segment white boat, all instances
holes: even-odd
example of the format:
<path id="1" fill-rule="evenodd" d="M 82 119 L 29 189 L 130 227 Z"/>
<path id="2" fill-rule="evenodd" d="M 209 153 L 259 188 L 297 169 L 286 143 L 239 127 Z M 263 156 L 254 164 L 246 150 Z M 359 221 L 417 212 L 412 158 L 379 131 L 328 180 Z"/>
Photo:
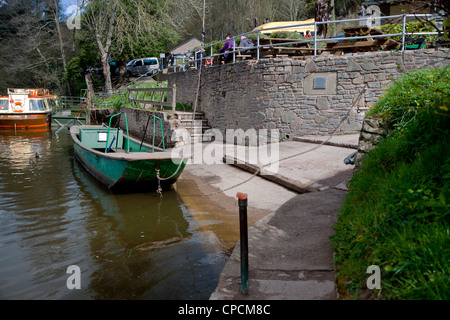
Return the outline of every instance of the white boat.
<path id="1" fill-rule="evenodd" d="M 8 89 L 8 95 L 4 96 L 0 96 L 0 129 L 43 129 L 49 127 L 51 124 L 52 109 L 56 104 L 56 95 L 51 95 L 47 89 Z"/>

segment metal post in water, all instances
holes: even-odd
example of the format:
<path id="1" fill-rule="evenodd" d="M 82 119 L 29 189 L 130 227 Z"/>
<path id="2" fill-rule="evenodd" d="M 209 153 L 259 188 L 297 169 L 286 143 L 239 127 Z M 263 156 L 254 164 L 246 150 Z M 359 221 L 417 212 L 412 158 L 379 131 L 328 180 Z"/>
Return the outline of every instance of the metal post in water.
<path id="1" fill-rule="evenodd" d="M 247 194 L 241 193 L 237 193 L 238 202 L 239 208 L 240 232 L 240 242 L 241 264 L 241 290 L 242 294 L 247 295 L 248 293 L 248 244 L 247 209 Z"/>

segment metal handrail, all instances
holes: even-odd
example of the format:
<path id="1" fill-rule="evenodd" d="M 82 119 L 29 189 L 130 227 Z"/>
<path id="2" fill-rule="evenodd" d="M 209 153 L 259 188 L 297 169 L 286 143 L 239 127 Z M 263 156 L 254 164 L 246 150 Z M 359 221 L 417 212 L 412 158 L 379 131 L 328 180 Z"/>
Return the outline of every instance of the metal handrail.
<path id="1" fill-rule="evenodd" d="M 154 115 L 150 115 L 149 115 L 146 126 L 141 142 L 139 151 L 141 151 L 142 147 L 148 127 L 150 120 L 151 117 L 153 116 L 153 137 L 152 148 L 152 152 L 154 152 L 155 146 L 156 125 L 156 118 L 160 120 L 161 128 L 161 134 L 163 147 L 163 151 L 165 151 L 165 147 L 163 129 L 163 124 L 162 119 Z"/>
<path id="2" fill-rule="evenodd" d="M 154 115 L 153 122 L 153 141 L 152 145 L 153 151 L 154 153 L 155 145 L 156 125 L 156 119 L 159 119 L 161 128 L 161 135 L 163 147 L 163 151 L 165 151 L 164 135 L 163 132 L 163 124 L 162 119 Z"/>
<path id="3" fill-rule="evenodd" d="M 128 142 L 127 147 L 127 152 L 129 152 L 130 148 L 129 135 L 128 128 L 127 117 L 126 113 L 123 112 L 121 112 L 110 117 L 109 122 L 108 130 L 105 147 L 105 153 L 107 153 L 108 149 L 109 133 L 110 135 L 111 123 L 113 117 L 119 116 L 123 113 L 124 113 L 125 117 L 126 130 L 127 134 L 127 138 Z M 119 136 L 119 134 L 117 134 L 116 149 L 117 151 L 117 144 Z M 117 128 L 117 133 L 119 133 L 120 128 Z"/>
<path id="4" fill-rule="evenodd" d="M 410 18 L 425 17 L 438 18 L 438 15 L 428 14 L 403 14 L 401 15 L 384 16 L 382 17 L 369 16 L 362 18 L 327 21 L 323 21 L 311 23 L 307 23 L 285 26 L 254 30 L 249 32 L 243 33 L 233 37 L 233 40 L 243 35 L 257 33 L 257 43 L 255 46 L 246 48 L 246 50 L 257 49 L 257 55 L 256 59 L 260 60 L 260 49 L 265 47 L 282 46 L 291 44 L 308 43 L 314 43 L 314 56 L 317 56 L 317 44 L 321 42 L 336 41 L 336 38 L 330 38 L 320 39 L 315 36 L 314 38 L 310 40 L 302 39 L 296 42 L 289 42 L 276 44 L 260 45 L 260 36 L 261 32 L 265 33 L 270 30 L 291 28 L 294 27 L 307 26 L 309 25 L 314 26 L 314 30 L 317 30 L 317 25 L 326 24 L 334 24 L 346 22 L 353 22 L 373 20 L 396 19 L 402 18 L 402 33 L 377 35 L 348 37 L 339 37 L 339 40 L 375 38 L 388 37 L 402 36 L 401 51 L 405 49 L 406 34 L 415 35 L 438 35 L 438 32 L 428 32 L 406 33 L 406 20 L 409 16 Z M 213 64 L 213 58 L 217 56 L 222 56 L 226 52 L 214 54 L 213 51 L 213 47 L 218 44 L 226 42 L 228 40 L 222 40 L 212 43 L 205 47 L 205 52 L 211 51 L 208 57 L 195 58 L 198 51 L 194 51 L 194 60 L 189 60 L 195 63 L 194 64 L 195 68 L 197 68 L 197 60 L 203 62 L 204 59 L 211 59 L 211 67 Z M 243 49 L 234 48 L 226 53 L 233 53 L 233 62 L 235 62 L 235 54 Z M 184 63 L 174 65 L 174 67 L 184 64 Z"/>

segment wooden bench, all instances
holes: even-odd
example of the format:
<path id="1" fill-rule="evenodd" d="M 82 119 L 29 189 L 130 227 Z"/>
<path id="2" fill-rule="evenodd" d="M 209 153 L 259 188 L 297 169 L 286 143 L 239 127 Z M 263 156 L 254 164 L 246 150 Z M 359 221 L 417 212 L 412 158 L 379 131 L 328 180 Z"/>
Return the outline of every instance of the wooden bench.
<path id="1" fill-rule="evenodd" d="M 266 49 L 261 51 L 260 55 L 263 56 L 283 57 L 290 56 L 302 56 L 314 54 L 314 48 L 310 48 L 304 47 L 303 48 L 297 47 L 269 47 Z M 321 53 L 322 49 L 321 49 L 317 49 L 317 52 Z"/>
<path id="2" fill-rule="evenodd" d="M 260 39 L 260 45 L 276 45 L 282 43 L 286 43 L 291 44 L 291 42 L 294 47 L 304 47 L 309 48 L 310 46 L 310 42 L 305 42 L 308 40 L 298 39 L 278 38 L 262 38 L 264 39 Z"/>
<path id="3" fill-rule="evenodd" d="M 256 57 L 256 48 L 242 47 L 235 47 L 235 50 L 240 50 L 235 52 L 235 58 L 239 60 L 254 59 L 252 58 Z"/>

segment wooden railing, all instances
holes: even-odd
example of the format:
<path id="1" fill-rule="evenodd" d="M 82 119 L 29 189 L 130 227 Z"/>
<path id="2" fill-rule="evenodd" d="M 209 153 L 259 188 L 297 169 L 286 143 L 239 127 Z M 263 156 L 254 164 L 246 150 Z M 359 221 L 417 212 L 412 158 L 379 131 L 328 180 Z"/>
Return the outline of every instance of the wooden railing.
<path id="1" fill-rule="evenodd" d="M 147 105 L 150 105 L 150 107 L 160 107 L 161 110 L 163 110 L 165 106 L 171 107 L 173 112 L 175 112 L 176 106 L 176 86 L 175 84 L 170 88 L 131 88 L 127 89 L 128 91 L 128 98 L 129 100 L 143 105 L 144 109 L 147 108 Z M 164 92 L 167 92 L 167 99 L 169 96 L 170 92 L 172 97 L 171 101 L 164 101 Z M 155 101 L 155 92 L 161 92 L 160 101 Z M 151 93 L 150 100 L 146 99 L 147 95 L 149 92 Z M 143 96 L 139 97 L 139 92 L 143 92 Z"/>

